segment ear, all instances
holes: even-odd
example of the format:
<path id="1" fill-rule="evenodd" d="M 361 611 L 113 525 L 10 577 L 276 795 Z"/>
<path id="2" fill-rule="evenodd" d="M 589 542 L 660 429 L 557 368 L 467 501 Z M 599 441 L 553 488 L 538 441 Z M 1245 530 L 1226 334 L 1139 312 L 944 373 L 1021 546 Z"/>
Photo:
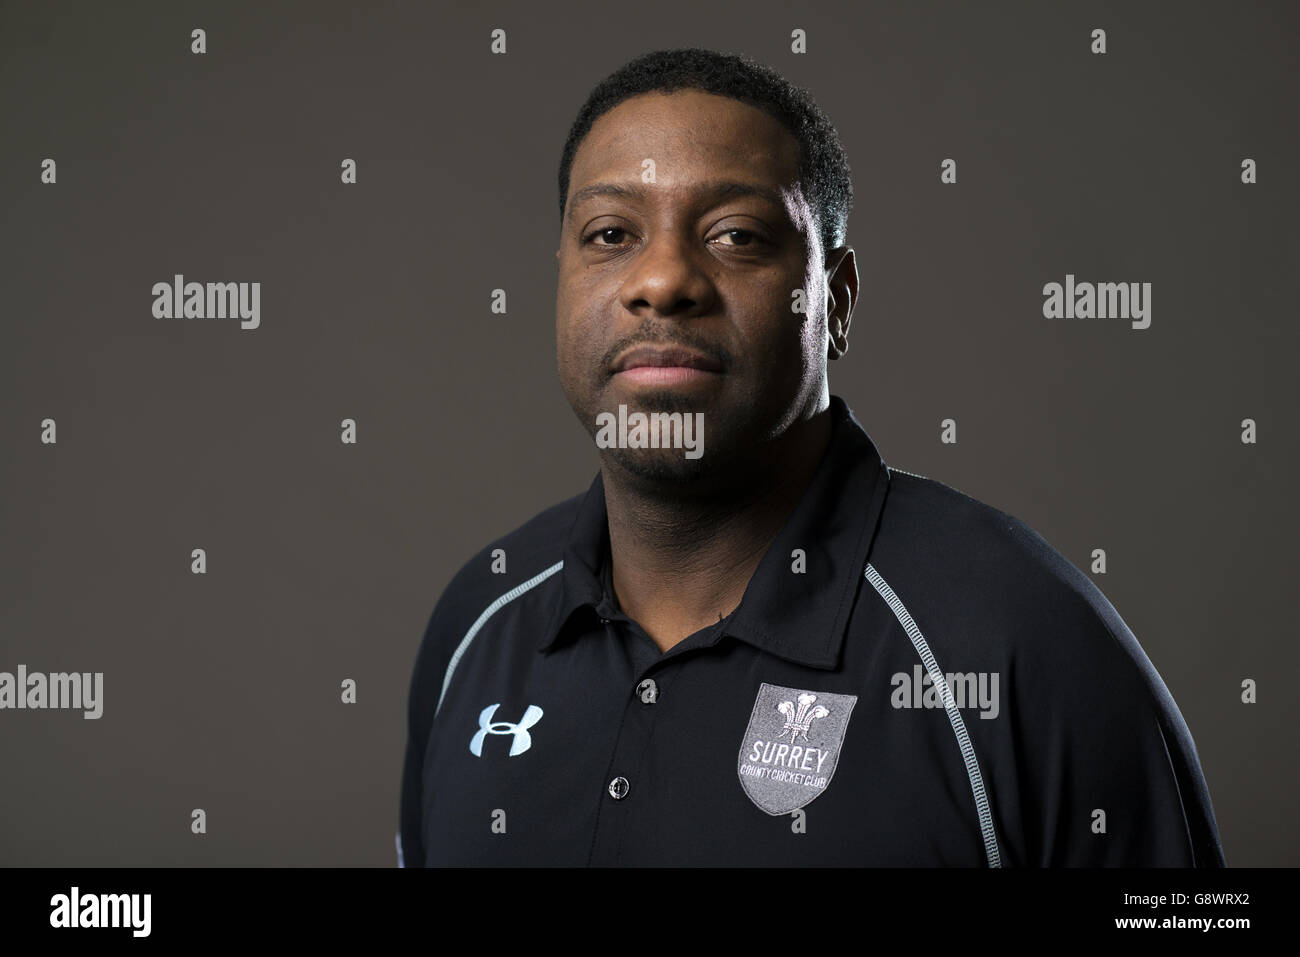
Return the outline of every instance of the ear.
<path id="1" fill-rule="evenodd" d="M 834 360 L 842 357 L 848 351 L 848 332 L 858 295 L 858 278 L 853 247 L 846 245 L 831 250 L 826 256 L 827 270 L 827 302 L 826 306 L 828 339 L 828 358 Z"/>

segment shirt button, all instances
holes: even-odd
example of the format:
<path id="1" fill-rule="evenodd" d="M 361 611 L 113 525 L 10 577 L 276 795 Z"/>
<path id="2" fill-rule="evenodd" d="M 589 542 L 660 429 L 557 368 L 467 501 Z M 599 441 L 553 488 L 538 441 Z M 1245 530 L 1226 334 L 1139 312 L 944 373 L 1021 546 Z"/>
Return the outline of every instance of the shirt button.
<path id="1" fill-rule="evenodd" d="M 657 683 L 652 679 L 645 679 L 639 683 L 636 689 L 636 694 L 644 704 L 653 704 L 657 703 L 658 693 Z"/>
<path id="2" fill-rule="evenodd" d="M 619 776 L 612 780 L 608 787 L 609 794 L 616 800 L 622 800 L 627 794 L 630 788 L 630 784 L 625 777 Z"/>

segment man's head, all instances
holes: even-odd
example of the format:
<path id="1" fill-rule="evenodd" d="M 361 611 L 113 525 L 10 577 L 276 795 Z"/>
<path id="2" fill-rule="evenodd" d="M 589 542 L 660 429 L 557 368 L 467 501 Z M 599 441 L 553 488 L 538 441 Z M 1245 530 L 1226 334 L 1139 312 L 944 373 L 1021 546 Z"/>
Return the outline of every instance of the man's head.
<path id="1" fill-rule="evenodd" d="M 595 88 L 573 124 L 560 166 L 561 225 L 557 303 L 557 357 L 562 388 L 580 420 L 595 435 L 599 413 L 671 411 L 704 414 L 705 453 L 691 460 L 678 449 L 607 449 L 607 458 L 642 480 L 680 484 L 709 475 L 721 481 L 758 462 L 769 444 L 827 405 L 826 360 L 843 354 L 857 286 L 856 266 L 844 239 L 852 195 L 847 162 L 835 129 L 806 95 L 774 72 L 745 58 L 701 50 L 670 50 L 638 56 Z M 632 369 L 642 362 L 670 368 Z"/>

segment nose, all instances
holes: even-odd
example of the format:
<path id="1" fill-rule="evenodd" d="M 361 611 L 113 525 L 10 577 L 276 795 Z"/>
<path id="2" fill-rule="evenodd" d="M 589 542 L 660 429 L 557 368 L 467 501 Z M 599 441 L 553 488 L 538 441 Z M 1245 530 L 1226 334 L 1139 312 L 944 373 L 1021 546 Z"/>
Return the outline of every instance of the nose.
<path id="1" fill-rule="evenodd" d="M 622 305 L 630 313 L 643 317 L 655 315 L 671 318 L 683 318 L 706 313 L 712 309 L 716 296 L 716 288 L 706 269 L 705 259 L 708 255 L 701 242 L 679 231 L 663 229 L 657 231 L 647 239 L 631 261 L 621 291 Z"/>

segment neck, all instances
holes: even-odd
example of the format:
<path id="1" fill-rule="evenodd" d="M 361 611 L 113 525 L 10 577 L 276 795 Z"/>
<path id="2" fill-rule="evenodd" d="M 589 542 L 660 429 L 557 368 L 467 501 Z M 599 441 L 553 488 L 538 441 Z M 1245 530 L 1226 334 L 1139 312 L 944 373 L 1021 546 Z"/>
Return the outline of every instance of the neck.
<path id="1" fill-rule="evenodd" d="M 707 491 L 689 494 L 648 485 L 610 461 L 602 462 L 614 589 L 622 611 L 638 622 L 664 652 L 692 633 L 730 614 L 739 604 L 753 572 L 810 483 L 826 451 L 831 433 L 830 410 L 826 408 L 795 424 L 740 467 L 727 470 L 731 480 L 715 482 Z"/>

